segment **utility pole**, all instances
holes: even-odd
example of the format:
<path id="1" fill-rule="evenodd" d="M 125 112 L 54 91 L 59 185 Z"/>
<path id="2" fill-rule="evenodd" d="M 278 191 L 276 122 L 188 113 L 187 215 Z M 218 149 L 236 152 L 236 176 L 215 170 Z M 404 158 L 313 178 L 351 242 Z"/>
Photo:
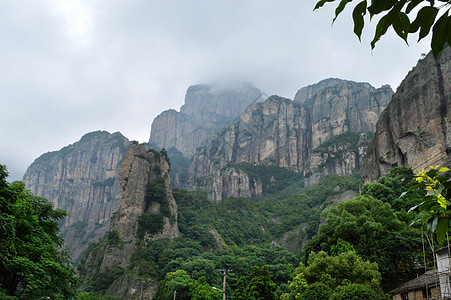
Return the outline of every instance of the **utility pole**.
<path id="1" fill-rule="evenodd" d="M 226 278 L 228 273 L 233 271 L 229 269 L 220 269 L 221 272 L 223 272 L 223 300 L 226 300 Z"/>

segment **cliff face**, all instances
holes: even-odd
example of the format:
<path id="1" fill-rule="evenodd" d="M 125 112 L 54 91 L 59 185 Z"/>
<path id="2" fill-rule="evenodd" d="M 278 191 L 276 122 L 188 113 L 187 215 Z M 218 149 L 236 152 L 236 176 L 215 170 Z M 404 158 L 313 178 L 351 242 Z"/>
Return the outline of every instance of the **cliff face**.
<path id="1" fill-rule="evenodd" d="M 222 86 L 206 85 L 196 85 L 188 88 L 185 98 L 185 104 L 181 107 L 180 112 L 173 110 L 169 110 L 165 111 L 155 118 L 152 124 L 149 143 L 153 144 L 161 148 L 169 149 L 173 147 L 182 152 L 185 157 L 190 157 L 198 146 L 212 133 L 219 129 L 224 127 L 240 115 L 246 108 L 249 104 L 262 100 L 262 92 L 252 86 L 245 84 L 237 84 L 235 85 Z"/>
<path id="2" fill-rule="evenodd" d="M 104 130 L 85 134 L 80 141 L 54 152 L 44 154 L 35 160 L 27 170 L 23 178 L 23 182 L 35 195 L 44 197 L 54 203 L 56 207 L 67 211 L 68 215 L 61 224 L 61 234 L 65 240 L 67 248 L 71 250 L 71 256 L 76 259 L 86 248 L 90 242 L 95 241 L 105 234 L 109 227 L 111 215 L 119 208 L 121 196 L 119 186 L 119 168 L 121 160 L 129 144 L 129 140 L 119 133 L 110 134 Z"/>
<path id="3" fill-rule="evenodd" d="M 170 185 L 169 165 L 166 153 L 153 150 L 146 150 L 145 145 L 132 144 L 128 149 L 122 160 L 119 183 L 122 194 L 121 206 L 113 218 L 110 230 L 100 242 L 87 253 L 86 260 L 81 264 L 86 283 L 97 282 L 99 277 L 106 276 L 115 271 L 117 276 L 108 284 L 107 293 L 122 298 L 131 298 L 140 295 L 149 300 L 156 291 L 156 283 L 147 278 L 140 278 L 136 270 L 130 270 L 129 266 L 131 257 L 136 250 L 151 240 L 163 238 L 173 239 L 179 235 L 177 220 L 177 206 L 171 192 Z"/>
<path id="4" fill-rule="evenodd" d="M 430 53 L 408 74 L 399 87 L 391 102 L 381 116 L 376 127 L 376 137 L 368 152 L 362 174 L 365 181 L 372 181 L 386 174 L 395 166 L 407 166 L 417 172 L 432 165 L 450 166 L 451 162 L 451 48 L 446 47 L 436 61 Z"/>
<path id="5" fill-rule="evenodd" d="M 358 134 L 373 131 L 378 117 L 394 92 L 387 86 L 377 89 L 365 83 L 358 83 L 336 79 L 329 79 L 299 90 L 294 101 L 276 96 L 272 96 L 264 102 L 251 105 L 237 120 L 215 134 L 197 149 L 189 169 L 189 184 L 192 189 L 207 190 L 210 198 L 219 200 L 225 197 L 243 195 L 260 195 L 262 190 L 260 182 L 248 177 L 246 173 L 239 172 L 229 164 L 233 163 L 247 163 L 255 165 L 271 165 L 301 172 L 309 178 L 308 183 L 314 183 L 322 176 L 328 174 L 349 174 L 360 166 L 362 157 L 366 150 L 365 135 Z M 230 184 L 232 177 L 235 184 Z M 317 148 L 324 150 L 315 152 Z"/>

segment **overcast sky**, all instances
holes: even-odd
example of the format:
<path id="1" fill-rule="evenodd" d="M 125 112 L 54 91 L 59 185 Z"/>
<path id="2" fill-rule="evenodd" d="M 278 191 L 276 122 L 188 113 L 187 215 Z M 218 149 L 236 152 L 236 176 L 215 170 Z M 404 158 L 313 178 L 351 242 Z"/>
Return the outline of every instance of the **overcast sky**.
<path id="1" fill-rule="evenodd" d="M 418 45 L 413 37 L 408 46 L 390 31 L 372 52 L 369 45 L 373 34 L 373 28 L 366 28 L 361 44 L 353 34 L 350 8 L 331 26 L 335 4 L 315 12 L 311 11 L 317 1 L 305 0 L 32 0 L 2 0 L 0 12 L 0 101 L 1 107 L 0 130 L 0 163 L 7 165 L 11 175 L 10 180 L 20 180 L 28 165 L 45 152 L 56 150 L 79 140 L 83 134 L 96 130 L 119 131 L 129 138 L 143 142 L 148 141 L 151 122 L 162 111 L 172 108 L 180 110 L 187 87 L 193 84 L 237 80 L 247 81 L 270 95 L 275 94 L 292 99 L 299 88 L 330 77 L 369 82 L 376 87 L 389 83 L 394 90 L 423 53 L 429 52 L 429 40 L 424 40 Z"/>

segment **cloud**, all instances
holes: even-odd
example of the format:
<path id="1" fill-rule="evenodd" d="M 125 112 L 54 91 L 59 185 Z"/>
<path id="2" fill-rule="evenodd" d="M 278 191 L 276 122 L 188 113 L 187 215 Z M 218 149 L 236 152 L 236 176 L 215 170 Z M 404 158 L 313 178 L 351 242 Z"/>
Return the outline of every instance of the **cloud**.
<path id="1" fill-rule="evenodd" d="M 223 0 L 171 0 L 165 1 L 123 0 L 38 0 L 22 2 L 8 0 L 3 3 L 0 13 L 0 33 L 2 37 L 0 63 L 0 103 L 4 112 L 0 122 L 0 163 L 6 163 L 14 179 L 20 179 L 27 166 L 39 155 L 77 141 L 84 133 L 94 130 L 120 131 L 132 140 L 147 141 L 152 120 L 156 115 L 169 108 L 180 109 L 187 86 L 198 83 L 242 80 L 250 83 L 268 93 L 292 98 L 299 88 L 329 77 L 336 77 L 358 81 L 366 81 L 377 87 L 388 82 L 395 88 L 429 46 L 427 41 L 408 47 L 391 32 L 380 41 L 375 50 L 371 52 L 369 44 L 374 30 L 366 30 L 361 44 L 353 34 L 350 13 L 340 17 L 332 28 L 333 6 L 312 12 L 315 1 Z"/>

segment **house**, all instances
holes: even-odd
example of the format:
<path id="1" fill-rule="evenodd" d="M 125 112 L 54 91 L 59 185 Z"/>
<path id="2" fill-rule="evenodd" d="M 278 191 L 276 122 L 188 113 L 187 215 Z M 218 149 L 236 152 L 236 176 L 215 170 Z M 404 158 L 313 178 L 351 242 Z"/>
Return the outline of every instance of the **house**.
<path id="1" fill-rule="evenodd" d="M 420 276 L 416 278 L 402 284 L 389 292 L 393 300 L 417 300 L 436 299 L 440 299 L 439 277 L 436 270 L 431 270 Z"/>

